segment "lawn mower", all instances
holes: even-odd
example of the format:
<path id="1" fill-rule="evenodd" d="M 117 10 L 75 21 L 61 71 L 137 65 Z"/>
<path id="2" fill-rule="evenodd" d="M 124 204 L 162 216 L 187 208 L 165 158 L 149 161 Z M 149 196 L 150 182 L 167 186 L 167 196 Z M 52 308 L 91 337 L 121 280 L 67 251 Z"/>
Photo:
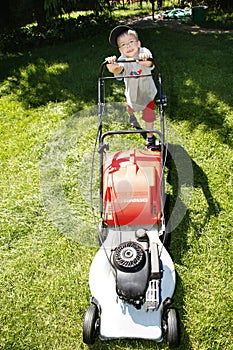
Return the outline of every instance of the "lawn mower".
<path id="1" fill-rule="evenodd" d="M 127 130 L 111 130 L 103 133 L 103 122 L 104 104 L 103 92 L 105 79 L 116 79 L 115 75 L 110 77 L 104 74 L 105 67 L 107 62 L 101 64 L 98 80 L 98 130 L 97 139 L 100 162 L 100 218 L 98 232 L 100 247 L 95 256 L 90 267 L 89 282 L 91 297 L 90 304 L 86 311 L 83 327 L 83 342 L 89 345 L 94 343 L 98 337 L 101 341 L 115 339 L 147 339 L 162 342 L 165 336 L 169 347 L 176 347 L 179 341 L 178 322 L 178 315 L 176 309 L 171 307 L 176 281 L 176 276 L 174 264 L 166 248 L 167 239 L 169 235 L 168 222 L 166 211 L 165 178 L 164 171 L 167 151 L 165 141 L 164 119 L 165 117 L 164 108 L 168 102 L 162 90 L 162 76 L 157 65 L 153 60 L 156 71 L 158 94 L 160 130 L 133 129 Z M 139 134 L 144 135 L 149 132 L 153 132 L 157 141 L 156 151 L 135 148 L 111 152 L 110 145 L 105 140 L 117 135 L 123 138 L 130 134 Z"/>

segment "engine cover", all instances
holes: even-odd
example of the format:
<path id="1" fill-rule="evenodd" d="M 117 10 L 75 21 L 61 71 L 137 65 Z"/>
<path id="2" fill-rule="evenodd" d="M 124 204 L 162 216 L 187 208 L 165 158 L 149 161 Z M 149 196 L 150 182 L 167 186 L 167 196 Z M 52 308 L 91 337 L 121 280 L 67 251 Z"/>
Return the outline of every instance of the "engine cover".
<path id="1" fill-rule="evenodd" d="M 127 241 L 129 242 L 124 242 L 117 246 L 113 252 L 112 258 L 113 264 L 116 269 L 116 291 L 118 296 L 124 301 L 134 305 L 135 307 L 140 308 L 144 301 L 146 292 L 149 282 L 149 265 L 148 252 L 138 242 L 132 241 Z"/>

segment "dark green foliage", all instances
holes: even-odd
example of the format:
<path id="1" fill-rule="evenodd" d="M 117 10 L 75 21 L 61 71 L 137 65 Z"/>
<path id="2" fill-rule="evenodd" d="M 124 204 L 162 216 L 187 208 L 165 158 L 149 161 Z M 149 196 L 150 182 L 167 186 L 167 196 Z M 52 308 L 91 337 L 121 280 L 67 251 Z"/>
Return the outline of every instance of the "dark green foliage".
<path id="1" fill-rule="evenodd" d="M 207 0 L 203 1 L 199 0 L 189 0 L 185 2 L 185 4 L 189 3 L 192 6 L 202 6 L 203 4 L 208 6 L 209 8 L 213 10 L 213 9 L 216 10 L 231 11 L 233 10 L 233 4 L 232 0 Z"/>
<path id="2" fill-rule="evenodd" d="M 226 11 L 232 11 L 233 9 L 233 4 L 232 0 L 207 0 L 206 2 L 209 7 L 211 8 L 220 9 Z"/>
<path id="3" fill-rule="evenodd" d="M 34 12 L 34 8 L 33 6 L 34 0 L 7 0 L 1 2 L 0 19 L 0 29 L 3 30 L 9 29 L 16 28 L 19 26 L 22 26 L 32 22 L 33 20 Z M 38 4 L 42 3 L 38 0 Z"/>
<path id="4" fill-rule="evenodd" d="M 1 4 L 0 19 L 0 29 L 5 31 L 11 29 L 22 27 L 28 23 L 32 23 L 36 21 L 39 27 L 43 27 L 52 19 L 62 15 L 71 13 L 73 11 L 93 10 L 96 14 L 104 10 L 108 5 L 105 1 L 101 0 L 88 0 L 84 2 L 80 0 L 20 0 L 22 1 L 14 0 L 6 0 Z"/>
<path id="5" fill-rule="evenodd" d="M 10 52 L 19 52 L 32 49 L 38 47 L 57 44 L 63 42 L 70 42 L 77 39 L 84 38 L 86 39 L 99 34 L 104 31 L 106 27 L 110 27 L 114 26 L 114 20 L 107 15 L 102 15 L 98 16 L 94 14 L 91 14 L 87 16 L 79 16 L 76 18 L 68 18 L 70 19 L 58 18 L 51 21 L 46 27 L 28 26 L 17 29 L 9 33 L 3 33 L 0 37 L 0 49 L 3 53 Z"/>

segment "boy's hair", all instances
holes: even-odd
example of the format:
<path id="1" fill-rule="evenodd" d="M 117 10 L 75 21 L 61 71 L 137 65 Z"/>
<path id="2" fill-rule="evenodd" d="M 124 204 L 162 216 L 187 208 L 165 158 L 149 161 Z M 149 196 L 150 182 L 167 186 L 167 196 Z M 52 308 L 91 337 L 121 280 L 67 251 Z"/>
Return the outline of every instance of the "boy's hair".
<path id="1" fill-rule="evenodd" d="M 138 39 L 138 35 L 136 31 L 132 29 L 130 29 L 122 33 L 116 38 L 118 44 L 119 39 L 120 39 L 125 35 L 130 35 L 134 36 L 137 41 Z"/>
<path id="2" fill-rule="evenodd" d="M 123 35 L 127 34 L 131 34 L 131 35 L 135 36 L 135 39 L 138 40 L 138 35 L 136 31 L 130 27 L 125 25 L 120 25 L 116 27 L 111 31 L 109 38 L 109 43 L 113 46 L 117 47 L 118 45 L 118 38 L 122 36 Z"/>

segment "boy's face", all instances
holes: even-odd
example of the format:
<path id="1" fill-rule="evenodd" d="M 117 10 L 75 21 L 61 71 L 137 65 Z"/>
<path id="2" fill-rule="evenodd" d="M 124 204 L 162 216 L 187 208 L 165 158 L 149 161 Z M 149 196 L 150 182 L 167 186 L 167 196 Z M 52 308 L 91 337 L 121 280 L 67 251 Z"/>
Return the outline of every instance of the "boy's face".
<path id="1" fill-rule="evenodd" d="M 136 58 L 138 55 L 139 49 L 141 45 L 140 41 L 136 39 L 134 35 L 130 34 L 122 34 L 117 41 L 119 50 L 121 54 L 123 54 L 128 58 Z"/>

